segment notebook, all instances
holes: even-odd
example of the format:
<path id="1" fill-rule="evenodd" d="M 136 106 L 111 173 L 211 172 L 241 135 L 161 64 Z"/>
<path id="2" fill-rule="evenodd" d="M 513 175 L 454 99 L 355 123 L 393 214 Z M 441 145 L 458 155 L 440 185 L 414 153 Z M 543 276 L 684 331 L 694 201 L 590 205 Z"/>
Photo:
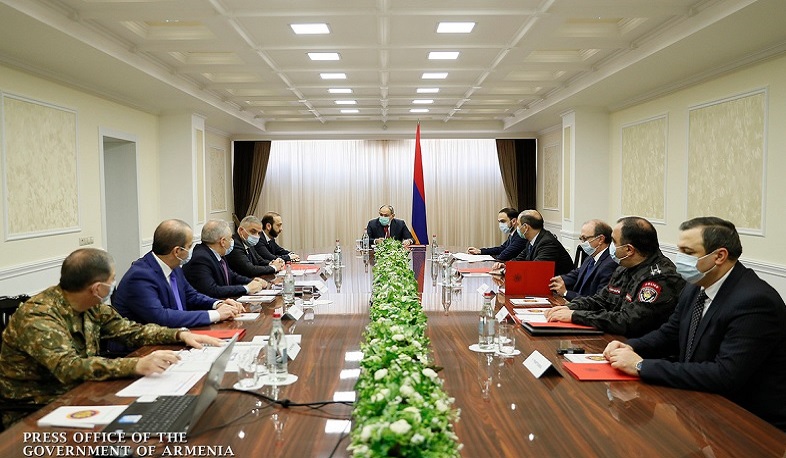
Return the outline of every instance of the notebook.
<path id="1" fill-rule="evenodd" d="M 548 297 L 552 294 L 549 288 L 549 281 L 554 275 L 555 265 L 555 261 L 508 261 L 505 265 L 505 294 L 507 297 L 514 296 L 531 296 Z"/>
<path id="2" fill-rule="evenodd" d="M 235 343 L 239 337 L 235 336 L 223 347 L 223 351 L 212 364 L 208 372 L 201 392 L 197 395 L 171 396 L 160 396 L 151 402 L 142 402 L 138 400 L 128 406 L 124 412 L 104 429 L 104 431 L 145 432 L 186 432 L 194 426 L 211 403 L 215 400 Z"/>

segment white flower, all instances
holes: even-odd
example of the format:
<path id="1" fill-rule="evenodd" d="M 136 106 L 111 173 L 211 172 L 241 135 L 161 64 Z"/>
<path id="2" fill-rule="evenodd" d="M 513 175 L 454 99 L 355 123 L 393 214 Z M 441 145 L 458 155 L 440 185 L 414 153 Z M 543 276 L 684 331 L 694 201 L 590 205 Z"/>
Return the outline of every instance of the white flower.
<path id="1" fill-rule="evenodd" d="M 423 346 L 422 345 L 419 341 L 415 340 L 412 343 L 412 344 L 415 348 L 419 349 Z"/>
<path id="2" fill-rule="evenodd" d="M 400 389 L 400 393 L 404 396 L 408 397 L 415 393 L 415 391 L 411 386 L 407 385 L 402 385 Z"/>
<path id="3" fill-rule="evenodd" d="M 432 379 L 436 378 L 438 376 L 437 372 L 430 368 L 425 368 L 421 371 L 423 375 Z"/>
<path id="4" fill-rule="evenodd" d="M 374 378 L 377 382 L 387 376 L 388 372 L 389 371 L 385 368 L 376 371 L 374 375 Z"/>
<path id="5" fill-rule="evenodd" d="M 384 396 L 380 393 L 375 393 L 370 397 L 371 402 L 378 402 L 384 399 Z"/>
<path id="6" fill-rule="evenodd" d="M 384 395 L 382 396 L 386 397 L 390 394 L 390 390 L 388 388 L 384 388 L 379 391 L 379 394 Z"/>
<path id="7" fill-rule="evenodd" d="M 399 435 L 403 435 L 410 431 L 411 426 L 406 420 L 402 419 L 395 422 L 390 425 L 390 430 Z"/>
<path id="8" fill-rule="evenodd" d="M 361 440 L 365 442 L 369 440 L 373 431 L 373 427 L 370 425 L 368 425 L 363 427 L 362 431 L 360 436 Z"/>
<path id="9" fill-rule="evenodd" d="M 406 339 L 406 337 L 402 334 L 398 333 L 400 334 L 394 334 L 392 337 L 393 340 L 398 341 L 402 341 Z"/>
<path id="10" fill-rule="evenodd" d="M 439 399 L 440 400 L 437 400 L 435 405 L 436 405 L 437 410 L 441 412 L 444 412 L 448 410 L 448 406 L 443 400 Z"/>
<path id="11" fill-rule="evenodd" d="M 414 444 L 419 444 L 425 441 L 425 437 L 420 434 L 416 433 L 416 435 L 415 433 L 411 439 L 411 442 Z"/>

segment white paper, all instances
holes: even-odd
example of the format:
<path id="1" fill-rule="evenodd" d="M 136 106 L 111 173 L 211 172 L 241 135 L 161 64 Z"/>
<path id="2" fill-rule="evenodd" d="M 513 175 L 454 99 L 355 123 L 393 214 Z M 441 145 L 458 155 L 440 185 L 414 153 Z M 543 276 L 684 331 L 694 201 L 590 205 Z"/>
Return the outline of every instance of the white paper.
<path id="1" fill-rule="evenodd" d="M 487 255 L 474 255 L 466 253 L 453 253 L 453 257 L 460 261 L 471 262 L 494 261 L 494 257 Z"/>
<path id="2" fill-rule="evenodd" d="M 563 355 L 565 359 L 571 362 L 577 363 L 594 364 L 610 364 L 605 358 L 602 354 L 567 354 Z"/>
<path id="3" fill-rule="evenodd" d="M 509 314 L 509 313 L 506 307 L 502 307 L 497 313 L 495 316 L 498 322 L 502 322 L 506 319 Z"/>
<path id="4" fill-rule="evenodd" d="M 484 283 L 479 287 L 478 286 L 477 291 L 480 295 L 484 295 L 488 290 L 489 292 L 489 286 L 485 283 Z"/>
<path id="5" fill-rule="evenodd" d="M 540 378 L 552 365 L 550 361 L 544 356 L 536 350 L 526 358 L 523 364 L 536 378 Z"/>
<path id="6" fill-rule="evenodd" d="M 547 298 L 543 297 L 527 297 L 523 298 L 511 298 L 510 301 L 514 306 L 551 306 L 551 304 Z"/>
<path id="7" fill-rule="evenodd" d="M 148 395 L 156 395 L 160 396 L 164 395 L 179 396 L 185 395 L 206 373 L 206 371 L 191 372 L 167 371 L 163 373 L 151 375 L 140 378 L 115 394 L 120 397 L 136 397 Z"/>
<path id="8" fill-rule="evenodd" d="M 275 301 L 275 297 L 272 295 L 260 296 L 254 295 L 248 296 L 242 296 L 237 299 L 238 302 L 245 303 L 269 303 Z"/>
<path id="9" fill-rule="evenodd" d="M 266 290 L 261 290 L 256 293 L 253 294 L 253 296 L 275 296 L 283 294 L 281 289 L 264 289 Z"/>
<path id="10" fill-rule="evenodd" d="M 323 262 L 327 260 L 332 259 L 332 254 L 330 253 L 326 253 L 328 254 L 314 254 L 310 255 L 307 257 L 307 261 L 314 262 Z"/>
<path id="11" fill-rule="evenodd" d="M 296 357 L 299 353 L 301 349 L 300 345 L 297 342 L 291 341 L 288 338 L 287 343 L 288 341 L 287 351 L 288 359 L 293 360 L 295 360 Z"/>
<path id="12" fill-rule="evenodd" d="M 259 318 L 260 314 L 259 312 L 254 312 L 256 313 L 242 313 L 237 316 L 233 317 L 235 321 L 253 321 Z"/>
<path id="13" fill-rule="evenodd" d="M 178 352 L 179 361 L 167 369 L 167 372 L 199 372 L 206 373 L 212 364 L 220 355 L 224 350 L 224 346 L 204 346 L 200 349 L 192 348 Z"/>
<path id="14" fill-rule="evenodd" d="M 124 411 L 129 406 L 125 405 L 103 405 L 101 406 L 61 406 L 38 420 L 37 425 L 40 427 L 62 427 L 91 429 L 98 425 L 105 425 L 110 423 Z"/>
<path id="15" fill-rule="evenodd" d="M 541 313 L 530 313 L 522 314 L 516 311 L 516 315 L 520 321 L 524 322 L 541 323 L 547 323 L 548 321 L 545 316 Z"/>

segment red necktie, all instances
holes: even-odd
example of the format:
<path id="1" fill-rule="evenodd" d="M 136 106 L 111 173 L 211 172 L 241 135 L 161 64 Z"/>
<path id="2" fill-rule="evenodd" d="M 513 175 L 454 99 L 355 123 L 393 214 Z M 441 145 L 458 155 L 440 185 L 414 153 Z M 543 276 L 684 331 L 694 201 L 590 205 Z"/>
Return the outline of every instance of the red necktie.
<path id="1" fill-rule="evenodd" d="M 385 238 L 389 238 L 390 237 L 389 232 L 389 228 L 388 226 L 384 226 L 383 229 L 385 234 Z"/>

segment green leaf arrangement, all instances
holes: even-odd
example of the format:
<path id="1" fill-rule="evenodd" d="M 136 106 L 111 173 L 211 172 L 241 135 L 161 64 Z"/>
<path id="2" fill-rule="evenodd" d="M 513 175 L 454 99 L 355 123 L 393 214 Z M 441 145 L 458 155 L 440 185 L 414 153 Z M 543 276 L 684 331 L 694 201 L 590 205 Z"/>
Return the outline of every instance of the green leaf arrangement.
<path id="1" fill-rule="evenodd" d="M 429 340 L 425 335 L 427 319 L 419 300 L 416 280 L 409 264 L 409 258 L 401 243 L 387 238 L 383 243 L 376 246 L 370 313 L 371 321 L 364 333 L 364 341 L 361 345 L 363 356 L 360 375 L 355 388 L 357 396 L 352 416 L 354 424 L 348 449 L 354 457 L 457 457 L 462 447 L 452 425 L 458 420 L 460 412 L 453 407 L 454 399 L 448 396 L 429 356 Z"/>

